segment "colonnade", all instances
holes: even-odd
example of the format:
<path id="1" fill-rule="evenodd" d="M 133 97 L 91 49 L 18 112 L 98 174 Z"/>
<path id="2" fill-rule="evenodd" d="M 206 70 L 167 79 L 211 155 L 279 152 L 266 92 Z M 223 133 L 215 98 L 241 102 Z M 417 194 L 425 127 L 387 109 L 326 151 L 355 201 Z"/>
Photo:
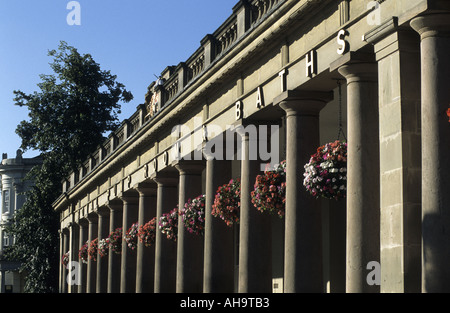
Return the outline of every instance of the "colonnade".
<path id="1" fill-rule="evenodd" d="M 448 80 L 450 76 L 450 14 L 429 14 L 412 19 L 411 25 L 420 35 L 420 40 L 411 30 L 397 29 L 378 33 L 366 38 L 374 47 L 375 53 L 352 52 L 330 65 L 330 72 L 339 73 L 347 82 L 347 127 L 348 139 L 346 252 L 346 292 L 414 291 L 450 291 L 450 235 L 450 182 L 447 178 L 450 171 L 450 126 L 446 113 L 450 103 Z M 110 253 L 108 260 L 90 261 L 79 269 L 82 277 L 80 286 L 68 286 L 62 277 L 62 291 L 95 292 L 272 292 L 271 235 L 270 218 L 256 211 L 251 202 L 250 194 L 261 163 L 250 159 L 250 138 L 245 133 L 242 137 L 243 158 L 240 162 L 241 192 L 241 208 L 238 247 L 238 273 L 235 273 L 235 247 L 233 230 L 211 215 L 211 209 L 217 187 L 231 179 L 231 162 L 212 159 L 206 156 L 204 161 L 181 161 L 136 186 L 62 232 L 62 251 L 76 251 L 88 240 L 104 237 L 118 226 L 126 230 L 137 220 L 142 223 L 155 216 L 159 219 L 161 215 L 201 193 L 203 185 L 206 196 L 205 237 L 197 237 L 185 231 L 180 222 L 177 242 L 168 241 L 158 230 L 154 247 L 149 248 L 139 244 L 135 252 L 124 245 L 120 256 Z M 284 292 L 324 292 L 321 209 L 317 200 L 308 195 L 302 186 L 303 167 L 320 143 L 319 113 L 332 98 L 332 93 L 316 90 L 287 90 L 274 99 L 273 105 L 282 108 L 286 115 L 286 202 L 284 256 Z M 381 263 L 384 277 L 388 280 L 391 271 L 401 275 L 401 284 L 371 285 L 367 283 L 367 264 L 373 261 Z M 399 146 L 394 144 L 399 137 Z"/>

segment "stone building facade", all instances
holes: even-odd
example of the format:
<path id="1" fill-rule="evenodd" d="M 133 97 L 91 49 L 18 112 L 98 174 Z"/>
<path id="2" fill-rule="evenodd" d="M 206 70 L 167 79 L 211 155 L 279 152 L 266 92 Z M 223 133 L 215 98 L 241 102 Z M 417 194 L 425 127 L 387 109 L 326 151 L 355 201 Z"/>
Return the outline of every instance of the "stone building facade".
<path id="1" fill-rule="evenodd" d="M 18 150 L 15 158 L 8 159 L 7 154 L 4 154 L 0 165 L 1 187 L 1 203 L 0 236 L 1 241 L 0 248 L 0 293 L 10 292 L 13 293 L 19 293 L 23 291 L 24 281 L 24 275 L 19 272 L 20 263 L 13 261 L 9 261 L 2 259 L 4 249 L 14 243 L 14 237 L 9 234 L 5 231 L 5 227 L 11 220 L 15 212 L 21 208 L 26 199 L 25 192 L 33 185 L 33 181 L 25 180 L 25 177 L 34 166 L 39 165 L 42 161 L 40 157 L 30 158 L 23 158 L 21 150 Z"/>
<path id="2" fill-rule="evenodd" d="M 450 129 L 448 112 L 450 103 L 450 2 L 441 0 L 332 0 L 249 0 L 238 2 L 229 17 L 214 33 L 204 36 L 197 51 L 186 61 L 166 68 L 157 81 L 151 84 L 144 104 L 92 154 L 82 167 L 63 182 L 63 194 L 53 205 L 61 217 L 61 256 L 66 253 L 73 263 L 68 269 L 60 265 L 60 288 L 62 292 L 420 292 L 450 291 Z M 153 247 L 139 245 L 134 251 L 122 244 L 122 253 L 82 263 L 77 253 L 86 241 L 105 238 L 116 228 L 128 229 L 136 221 L 142 224 L 169 211 L 202 193 L 206 194 L 205 233 L 201 238 L 188 233 L 180 222 L 177 242 L 168 241 L 158 229 Z M 345 200 L 316 199 L 306 192 L 303 183 L 303 167 L 319 146 L 337 139 L 340 125 L 348 141 L 347 192 Z M 257 212 L 250 197 L 256 175 L 261 173 L 261 164 L 280 162 L 287 161 L 285 215 L 284 219 Z M 241 180 L 240 221 L 231 228 L 210 214 L 217 187 L 238 176 Z M 238 135 L 231 137 L 224 136 L 234 129 Z M 212 141 L 220 148 L 207 150 Z"/>

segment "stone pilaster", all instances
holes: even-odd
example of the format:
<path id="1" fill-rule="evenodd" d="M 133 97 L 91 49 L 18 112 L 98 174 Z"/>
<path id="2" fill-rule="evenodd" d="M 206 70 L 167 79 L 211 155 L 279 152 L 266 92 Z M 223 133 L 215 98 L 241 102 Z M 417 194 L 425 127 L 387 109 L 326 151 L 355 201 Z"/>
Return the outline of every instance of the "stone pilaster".
<path id="1" fill-rule="evenodd" d="M 155 245 L 147 247 L 138 240 L 137 254 L 136 277 L 136 293 L 148 293 L 153 292 L 154 288 L 155 251 Z M 135 188 L 139 193 L 139 225 L 143 225 L 148 222 L 156 216 L 156 198 L 157 186 L 153 183 L 142 183 Z"/>
<path id="2" fill-rule="evenodd" d="M 176 263 L 177 243 L 167 239 L 158 227 L 156 234 L 155 259 L 155 282 L 154 293 L 174 293 L 176 290 Z M 165 175 L 158 173 L 155 177 L 151 178 L 157 183 L 157 219 L 159 222 L 161 215 L 167 213 L 177 206 L 178 198 L 177 186 L 179 180 L 178 175 Z"/>
<path id="3" fill-rule="evenodd" d="M 323 275 L 322 244 L 322 226 L 321 209 L 318 201 L 308 194 L 303 185 L 303 178 L 304 166 L 309 160 L 311 155 L 316 151 L 320 144 L 319 131 L 319 112 L 332 98 L 332 93 L 324 92 L 294 91 L 287 91 L 275 99 L 274 103 L 279 105 L 286 113 L 286 204 L 285 227 L 285 244 L 284 291 L 288 293 L 303 292 L 324 292 Z"/>
<path id="4" fill-rule="evenodd" d="M 449 86 L 450 68 L 450 11 L 421 16 L 413 19 L 410 25 L 421 35 L 421 76 L 422 84 L 421 88 L 422 106 L 421 114 L 422 120 L 422 254 L 422 292 L 450 292 L 450 234 L 450 181 L 448 177 L 450 170 L 450 123 L 446 113 L 450 106 L 450 90 Z"/>
<path id="5" fill-rule="evenodd" d="M 120 293 L 135 293 L 136 289 L 136 251 L 128 247 L 125 239 L 126 233 L 134 223 L 138 222 L 138 214 L 139 198 L 137 193 L 129 193 L 120 197 L 123 202 L 123 214 L 122 219 L 123 237 L 122 244 L 121 265 L 120 278 L 121 276 L 120 287 Z"/>
<path id="6" fill-rule="evenodd" d="M 176 290 L 178 293 L 195 292 L 202 292 L 203 278 L 203 255 L 204 240 L 203 236 L 199 236 L 189 233 L 185 228 L 182 216 L 180 216 L 178 222 L 177 257 L 177 283 Z M 179 161 L 175 166 L 179 172 L 179 209 L 183 208 L 185 203 L 189 200 L 201 195 L 202 191 L 202 171 L 204 168 L 204 162 L 200 161 Z"/>
<path id="7" fill-rule="evenodd" d="M 380 228 L 381 292 L 420 292 L 421 286 L 421 170 L 420 95 L 420 53 L 419 36 L 413 31 L 396 29 L 374 44 L 376 57 L 378 62 L 379 94 L 380 159 Z M 379 31 L 378 36 L 383 35 L 384 31 Z M 379 29 L 387 29 L 382 25 Z"/>
<path id="8" fill-rule="evenodd" d="M 379 286 L 367 284 L 367 266 L 370 261 L 380 262 L 380 211 L 379 188 L 379 128 L 378 105 L 378 76 L 376 63 L 350 63 L 339 68 L 339 72 L 347 79 L 347 103 L 348 143 L 347 176 L 347 254 L 346 287 L 347 292 L 379 292 Z"/>

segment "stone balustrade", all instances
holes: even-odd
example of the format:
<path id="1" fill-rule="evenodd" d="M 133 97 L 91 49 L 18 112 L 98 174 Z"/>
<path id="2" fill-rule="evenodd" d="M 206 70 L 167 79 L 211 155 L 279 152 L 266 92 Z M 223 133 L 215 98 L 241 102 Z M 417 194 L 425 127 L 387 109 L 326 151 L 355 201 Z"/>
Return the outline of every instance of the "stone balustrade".
<path id="1" fill-rule="evenodd" d="M 162 93 L 158 111 L 162 109 L 179 96 L 195 78 L 201 75 L 207 70 L 209 65 L 218 59 L 222 58 L 235 42 L 236 42 L 248 32 L 253 30 L 252 25 L 263 20 L 268 17 L 273 10 L 288 0 L 257 0 L 249 1 L 241 0 L 234 6 L 232 15 L 212 34 L 205 37 L 201 42 L 201 47 L 185 62 L 181 62 L 177 67 L 171 66 L 167 67 L 161 74 L 163 82 L 162 88 L 160 88 Z M 156 114 L 150 117 L 148 105 L 139 105 L 136 112 L 128 119 L 124 120 L 117 130 L 113 132 L 103 144 L 91 155 L 78 172 L 71 173 L 69 177 L 62 182 L 62 191 L 67 192 L 72 188 L 91 172 L 120 146 L 136 133 L 145 124 L 149 122 L 151 118 L 156 118 Z M 154 82 L 149 87 L 151 90 L 154 86 Z"/>

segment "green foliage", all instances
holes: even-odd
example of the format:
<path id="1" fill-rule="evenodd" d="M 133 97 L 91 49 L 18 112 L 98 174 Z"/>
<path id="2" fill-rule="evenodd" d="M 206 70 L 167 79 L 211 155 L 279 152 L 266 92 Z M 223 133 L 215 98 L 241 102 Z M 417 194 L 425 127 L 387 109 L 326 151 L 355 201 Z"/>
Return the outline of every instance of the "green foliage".
<path id="1" fill-rule="evenodd" d="M 88 153 L 93 151 L 99 143 L 103 141 L 102 133 L 115 129 L 118 125 L 118 114 L 120 114 L 120 106 L 119 101 L 129 102 L 132 98 L 132 94 L 125 90 L 123 85 L 115 81 L 116 77 L 108 71 L 102 71 L 98 65 L 89 54 L 80 55 L 76 49 L 62 42 L 58 51 L 53 50 L 48 53 L 55 59 L 50 65 L 55 74 L 51 75 L 40 75 L 42 82 L 38 84 L 41 91 L 28 95 L 20 91 L 15 91 L 16 98 L 14 99 L 19 106 L 27 106 L 29 110 L 30 121 L 22 121 L 18 126 L 16 131 L 22 139 L 22 148 L 29 148 L 64 156 L 65 161 L 70 161 L 66 165 L 73 168 L 78 165 L 80 159 L 85 158 Z"/>
<path id="2" fill-rule="evenodd" d="M 58 49 L 49 51 L 49 56 L 53 57 L 53 62 L 49 64 L 55 74 L 49 75 L 41 75 L 40 92 L 26 94 L 21 91 L 14 91 L 16 105 L 28 107 L 30 121 L 22 121 L 15 130 L 22 140 L 22 150 L 32 149 L 40 151 L 43 161 L 42 165 L 35 167 L 26 178 L 34 180 L 35 186 L 29 191 L 22 209 L 17 212 L 8 231 L 15 236 L 15 243 L 6 253 L 7 258 L 23 261 L 22 270 L 27 273 L 25 291 L 30 292 L 57 292 L 58 281 L 59 247 L 59 216 L 52 210 L 52 204 L 61 193 L 61 182 L 71 171 L 75 170 L 104 140 L 103 133 L 114 130 L 118 125 L 118 114 L 120 114 L 120 102 L 129 102 L 134 97 L 120 83 L 116 82 L 116 76 L 107 71 L 103 71 L 89 54 L 82 55 L 75 49 L 62 41 Z"/>

